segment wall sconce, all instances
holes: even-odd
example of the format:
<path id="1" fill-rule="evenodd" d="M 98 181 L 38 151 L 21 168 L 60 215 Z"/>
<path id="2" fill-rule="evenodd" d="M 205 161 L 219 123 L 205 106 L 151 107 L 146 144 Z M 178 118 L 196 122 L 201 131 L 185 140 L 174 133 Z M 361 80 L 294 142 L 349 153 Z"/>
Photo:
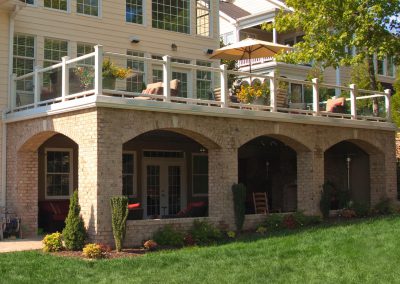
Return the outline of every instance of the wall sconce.
<path id="1" fill-rule="evenodd" d="M 209 55 L 213 54 L 214 50 L 212 49 L 205 49 L 204 52 L 205 54 Z"/>
<path id="2" fill-rule="evenodd" d="M 171 46 L 172 51 L 177 51 L 177 45 L 174 43 L 172 43 Z"/>
<path id="3" fill-rule="evenodd" d="M 206 149 L 202 147 L 201 147 L 199 151 L 202 153 L 205 153 L 206 151 Z"/>
<path id="4" fill-rule="evenodd" d="M 131 43 L 139 43 L 140 41 L 139 37 L 135 36 L 131 36 L 129 39 Z"/>

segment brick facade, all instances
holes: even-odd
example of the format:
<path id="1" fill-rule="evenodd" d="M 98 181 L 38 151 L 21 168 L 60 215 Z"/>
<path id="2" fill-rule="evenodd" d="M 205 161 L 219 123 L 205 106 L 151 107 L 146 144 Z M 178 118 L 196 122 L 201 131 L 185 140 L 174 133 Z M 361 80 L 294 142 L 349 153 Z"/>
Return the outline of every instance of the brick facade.
<path id="1" fill-rule="evenodd" d="M 79 184 L 79 195 L 82 212 L 90 237 L 93 241 L 113 243 L 109 201 L 111 196 L 120 195 L 122 186 L 122 145 L 141 134 L 154 130 L 168 130 L 188 136 L 208 149 L 209 157 L 209 219 L 228 228 L 234 228 L 231 186 L 238 178 L 238 149 L 247 142 L 262 135 L 267 135 L 284 142 L 297 152 L 297 191 L 298 209 L 311 214 L 318 214 L 320 194 L 324 178 L 324 152 L 332 146 L 342 141 L 349 141 L 357 145 L 370 155 L 371 203 L 374 204 L 382 197 L 396 198 L 395 143 L 395 132 L 387 131 L 266 121 L 246 119 L 225 118 L 133 110 L 125 110 L 109 108 L 92 108 L 62 114 L 10 123 L 7 126 L 7 205 L 15 210 L 23 219 L 25 233 L 31 236 L 37 229 L 37 203 L 38 189 L 37 174 L 38 148 L 49 138 L 56 133 L 60 133 L 72 139 L 79 147 L 78 164 Z M 138 243 L 141 237 L 146 237 L 162 224 L 170 222 L 188 225 L 191 219 L 157 222 L 153 220 L 128 221 L 127 242 Z M 248 223 L 255 223 L 258 217 L 253 217 Z"/>

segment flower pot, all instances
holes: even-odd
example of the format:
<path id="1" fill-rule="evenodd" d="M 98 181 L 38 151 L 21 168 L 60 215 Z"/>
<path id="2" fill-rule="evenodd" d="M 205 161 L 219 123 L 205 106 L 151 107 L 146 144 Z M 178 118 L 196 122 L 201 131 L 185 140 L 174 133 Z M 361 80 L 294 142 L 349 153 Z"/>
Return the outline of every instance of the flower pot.
<path id="1" fill-rule="evenodd" d="M 103 89 L 115 90 L 116 84 L 116 78 L 108 77 L 103 77 Z"/>

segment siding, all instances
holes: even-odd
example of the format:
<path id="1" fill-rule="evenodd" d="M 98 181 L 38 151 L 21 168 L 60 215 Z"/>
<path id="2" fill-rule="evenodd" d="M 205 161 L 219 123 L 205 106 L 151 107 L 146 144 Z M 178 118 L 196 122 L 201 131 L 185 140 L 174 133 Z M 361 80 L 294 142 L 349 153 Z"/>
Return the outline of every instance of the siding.
<path id="1" fill-rule="evenodd" d="M 252 14 L 254 14 L 269 10 L 276 8 L 281 8 L 275 5 L 274 5 L 268 1 L 264 0 L 253 0 L 251 1 L 251 5 L 249 5 L 249 0 L 238 0 L 234 1 L 235 6 L 236 5 Z"/>
<path id="2" fill-rule="evenodd" d="M 43 8 L 43 0 L 38 0 L 38 7 L 26 7 L 17 15 L 15 32 L 30 34 L 37 36 L 37 63 L 40 64 L 43 57 L 43 47 L 44 37 L 52 37 L 70 41 L 70 56 L 74 57 L 76 53 L 76 42 L 81 42 L 104 45 L 105 51 L 111 51 L 125 54 L 127 49 L 157 54 L 165 54 L 185 58 L 208 59 L 203 50 L 207 48 L 215 49 L 219 46 L 218 23 L 218 4 L 217 0 L 212 1 L 212 18 L 213 36 L 209 38 L 195 35 L 195 2 L 191 0 L 191 35 L 156 29 L 151 28 L 151 0 L 145 1 L 145 25 L 139 25 L 125 22 L 125 1 L 102 1 L 102 16 L 96 17 L 76 14 L 76 1 L 71 1 L 71 13 Z M 133 36 L 140 37 L 140 44 L 130 44 L 129 37 Z M 174 42 L 178 47 L 178 52 L 171 52 L 171 46 Z"/>

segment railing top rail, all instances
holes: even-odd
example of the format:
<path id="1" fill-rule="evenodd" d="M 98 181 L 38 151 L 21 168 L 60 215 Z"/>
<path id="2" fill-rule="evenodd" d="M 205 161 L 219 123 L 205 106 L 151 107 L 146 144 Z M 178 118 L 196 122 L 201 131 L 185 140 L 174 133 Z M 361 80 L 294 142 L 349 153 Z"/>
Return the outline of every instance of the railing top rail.
<path id="1" fill-rule="evenodd" d="M 90 53 L 82 56 L 67 60 L 66 63 L 66 64 L 70 64 L 81 61 L 82 60 L 88 59 L 94 57 L 95 57 L 95 52 L 91 53 Z"/>
<path id="2" fill-rule="evenodd" d="M 375 91 L 362 89 L 358 89 L 358 93 L 362 93 L 366 94 L 375 95 L 379 97 L 384 96 L 386 96 L 386 93 L 384 92 Z"/>
<path id="3" fill-rule="evenodd" d="M 303 80 L 287 78 L 285 77 L 278 77 L 277 80 L 290 83 L 300 84 L 312 86 L 313 84 L 312 82 Z"/>
<path id="4" fill-rule="evenodd" d="M 105 52 L 104 55 L 105 57 L 110 56 L 129 59 L 140 61 L 141 61 L 158 64 L 163 64 L 163 60 L 155 59 L 147 57 L 138 56 L 123 54 L 111 52 Z"/>
<path id="5" fill-rule="evenodd" d="M 346 91 L 350 91 L 351 89 L 350 87 L 339 85 L 324 83 L 319 83 L 319 87 L 326 88 L 338 89 Z"/>

